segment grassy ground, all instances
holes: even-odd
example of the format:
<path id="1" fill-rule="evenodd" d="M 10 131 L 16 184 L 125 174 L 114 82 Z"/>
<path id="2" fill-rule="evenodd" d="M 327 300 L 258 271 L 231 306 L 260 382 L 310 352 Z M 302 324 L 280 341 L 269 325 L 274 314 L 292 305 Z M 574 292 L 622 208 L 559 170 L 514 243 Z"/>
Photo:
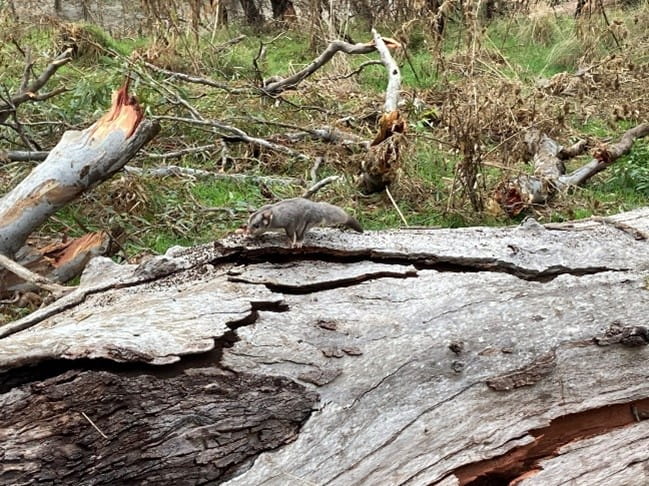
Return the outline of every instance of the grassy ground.
<path id="1" fill-rule="evenodd" d="M 538 122 L 563 144 L 584 136 L 596 142 L 619 136 L 624 130 L 647 119 L 647 90 L 644 86 L 648 62 L 646 33 L 641 29 L 649 17 L 646 1 L 633 11 L 608 13 L 626 30 L 621 49 L 598 17 L 577 23 L 570 16 L 498 19 L 485 28 L 470 59 L 461 26 L 450 24 L 442 44 L 426 34 L 425 26 L 416 22 L 408 26 L 381 26 L 380 31 L 408 42 L 407 54 L 397 54 L 402 71 L 404 110 L 409 122 L 409 141 L 401 180 L 393 192 L 410 225 L 451 226 L 512 223 L 506 217 L 491 210 L 475 212 L 453 179 L 462 154 L 454 134 L 461 123 L 449 123 L 447 108 L 452 95 L 463 106 L 470 86 L 484 87 L 484 93 L 507 85 L 506 110 L 498 104 L 477 114 L 475 125 L 481 153 L 480 183 L 487 208 L 491 189 L 504 178 L 529 170 L 515 144 L 528 121 Z M 252 64 L 264 41 L 266 54 L 257 60 L 262 76 L 286 75 L 307 65 L 317 54 L 309 50 L 313 36 L 300 30 L 254 34 L 243 29 L 247 39 L 221 50 L 217 47 L 235 35 L 225 31 L 199 38 L 167 35 L 114 39 L 96 26 L 46 24 L 36 27 L 24 24 L 9 29 L 10 19 L 4 18 L 0 30 L 0 59 L 7 67 L 0 75 L 0 84 L 11 92 L 20 83 L 26 49 L 37 59 L 36 73 L 62 45 L 75 44 L 78 57 L 54 76 L 48 88 L 64 85 L 70 90 L 46 102 L 21 105 L 18 116 L 28 134 L 46 150 L 56 144 L 64 129 L 86 127 L 107 108 L 112 90 L 119 86 L 127 72 L 135 77 L 134 87 L 149 116 L 168 114 L 187 117 L 187 111 L 173 102 L 176 95 L 183 97 L 205 117 L 220 120 L 263 138 L 293 130 L 278 124 L 306 127 L 333 125 L 371 140 L 381 108 L 387 78 L 382 66 L 369 66 L 358 75 L 340 79 L 362 63 L 379 56 L 345 56 L 340 54 L 324 69 L 279 100 L 228 92 L 199 85 L 166 82 L 164 77 L 142 67 L 143 57 L 167 69 L 205 76 L 241 87 L 255 84 L 259 75 Z M 40 231 L 41 236 L 78 236 L 88 231 L 120 227 L 126 232 L 119 258 L 133 259 L 145 253 L 161 253 L 174 244 L 190 245 L 213 240 L 244 223 L 250 210 L 275 198 L 298 196 L 307 185 L 271 184 L 170 176 L 159 178 L 119 174 L 55 215 Z M 535 214 L 546 221 L 613 213 L 646 204 L 649 193 L 649 145 L 643 140 L 625 157 L 584 187 L 567 193 Z M 385 195 L 361 196 L 352 184 L 363 154 L 308 140 L 290 146 L 311 157 L 323 156 L 326 162 L 318 175 L 341 174 L 344 180 L 326 187 L 316 197 L 345 206 L 369 229 L 401 226 L 402 222 Z M 310 163 L 237 143 L 227 143 L 227 156 L 218 148 L 165 162 L 142 153 L 131 164 L 146 168 L 169 163 L 223 173 L 259 174 L 309 179 Z M 628 92 L 602 82 L 577 97 L 550 96 L 535 88 L 538 79 L 603 63 L 596 74 L 605 81 L 613 75 L 612 61 L 603 62 L 611 52 L 635 68 L 630 71 L 620 64 L 617 76 L 630 90 L 641 87 L 631 103 Z M 213 131 L 164 120 L 162 132 L 146 151 L 153 154 L 211 143 L 220 138 Z M 0 164 L 0 194 L 9 189 L 31 169 L 32 164 Z M 21 142 L 15 132 L 0 127 L 1 148 L 18 148 Z M 528 114 L 508 126 L 498 117 L 515 112 Z M 358 41 L 367 41 L 371 34 L 360 29 L 351 35 Z M 573 168 L 585 163 L 587 156 L 570 163 Z M 474 75 L 467 80 L 467 65 Z M 612 111 L 619 104 L 622 116 Z M 501 122 L 507 126 L 500 132 L 497 128 Z"/>

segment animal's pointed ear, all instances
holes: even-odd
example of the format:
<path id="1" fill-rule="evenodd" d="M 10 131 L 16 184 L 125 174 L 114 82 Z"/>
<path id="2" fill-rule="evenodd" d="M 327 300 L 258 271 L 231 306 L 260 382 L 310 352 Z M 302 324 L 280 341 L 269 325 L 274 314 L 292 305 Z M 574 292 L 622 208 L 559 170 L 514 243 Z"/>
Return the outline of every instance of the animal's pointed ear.
<path id="1" fill-rule="evenodd" d="M 272 221 L 273 217 L 273 214 L 271 210 L 267 210 L 262 213 L 262 218 L 263 216 L 264 223 L 268 224 Z"/>

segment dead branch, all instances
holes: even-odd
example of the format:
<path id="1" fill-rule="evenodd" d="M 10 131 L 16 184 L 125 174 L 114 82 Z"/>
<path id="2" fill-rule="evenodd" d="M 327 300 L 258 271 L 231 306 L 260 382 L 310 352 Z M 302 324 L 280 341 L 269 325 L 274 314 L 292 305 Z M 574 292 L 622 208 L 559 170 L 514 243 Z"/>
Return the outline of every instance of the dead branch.
<path id="1" fill-rule="evenodd" d="M 154 117 L 158 120 L 168 120 L 192 124 L 212 127 L 229 133 L 227 134 L 220 134 L 220 137 L 229 142 L 236 142 L 240 141 L 260 146 L 269 150 L 284 154 L 293 157 L 304 160 L 309 160 L 308 156 L 289 148 L 258 137 L 252 137 L 242 130 L 236 127 L 225 124 L 216 120 L 203 120 L 179 117 L 165 115 Z"/>
<path id="2" fill-rule="evenodd" d="M 0 252 L 10 257 L 23 245 L 27 237 L 54 212 L 74 199 L 88 189 L 98 184 L 118 171 L 134 156 L 136 152 L 158 133 L 159 124 L 143 119 L 143 112 L 136 99 L 128 94 L 128 80 L 113 96 L 113 102 L 109 111 L 90 127 L 82 131 L 73 130 L 65 132 L 59 143 L 49 154 L 45 161 L 40 164 L 17 186 L 0 200 Z"/>
<path id="3" fill-rule="evenodd" d="M 150 158 L 155 159 L 160 159 L 179 158 L 185 155 L 209 151 L 221 147 L 217 144 L 209 144 L 196 147 L 190 147 L 183 149 L 171 152 L 166 152 L 161 154 L 151 153 L 146 152 L 145 155 Z"/>
<path id="4" fill-rule="evenodd" d="M 324 160 L 324 158 L 320 156 L 319 156 L 315 158 L 314 163 L 310 171 L 311 182 L 312 184 L 316 184 L 318 182 L 318 178 L 317 173 L 320 167 Z"/>
<path id="5" fill-rule="evenodd" d="M 39 161 L 44 161 L 50 152 L 44 151 L 5 151 L 7 152 L 0 151 L 0 161 L 4 160 L 14 162 Z"/>
<path id="6" fill-rule="evenodd" d="M 361 63 L 357 68 L 350 72 L 346 74 L 338 76 L 328 77 L 324 78 L 325 80 L 330 81 L 335 81 L 340 80 L 347 79 L 353 76 L 361 73 L 366 67 L 374 65 L 382 65 L 382 62 L 379 60 L 371 60 Z"/>
<path id="7" fill-rule="evenodd" d="M 248 88 L 233 88 L 226 83 L 213 80 L 208 78 L 193 76 L 183 73 L 171 71 L 160 67 L 145 61 L 142 63 L 148 68 L 156 72 L 169 76 L 169 80 L 177 79 L 184 82 L 204 85 L 224 90 L 228 92 L 237 94 L 240 93 L 249 93 L 253 91 Z"/>
<path id="8" fill-rule="evenodd" d="M 38 92 L 49 80 L 58 69 L 72 59 L 72 48 L 68 48 L 51 62 L 43 71 L 39 76 L 30 83 L 28 82 L 30 69 L 32 63 L 28 56 L 26 67 L 19 92 L 11 96 L 9 100 L 5 100 L 5 104 L 0 105 L 0 123 L 4 123 L 20 104 L 29 101 L 42 101 L 57 95 L 67 90 L 67 88 L 61 87 L 47 93 L 38 94 Z"/>
<path id="9" fill-rule="evenodd" d="M 321 180 L 313 185 L 303 193 L 301 197 L 309 199 L 319 190 L 329 184 L 338 181 L 341 177 L 336 175 L 332 175 L 325 178 Z"/>
<path id="10" fill-rule="evenodd" d="M 302 179 L 286 177 L 278 177 L 254 175 L 234 173 L 235 174 L 220 173 L 199 169 L 169 165 L 169 166 L 146 169 L 130 166 L 125 166 L 124 169 L 126 173 L 132 174 L 140 176 L 155 177 L 183 176 L 196 177 L 207 177 L 219 180 L 238 180 L 247 181 L 255 183 L 276 184 L 290 184 L 299 185 L 303 183 Z"/>
<path id="11" fill-rule="evenodd" d="M 325 50 L 304 69 L 288 77 L 277 80 L 273 79 L 266 80 L 262 89 L 264 93 L 271 96 L 276 96 L 284 91 L 288 89 L 295 89 L 297 85 L 329 61 L 338 52 L 343 52 L 350 55 L 357 54 L 368 54 L 377 49 L 376 40 L 366 43 L 360 43 L 352 44 L 339 40 L 331 42 Z M 381 38 L 383 42 L 391 47 L 399 46 L 399 43 L 389 38 Z"/>
<path id="12" fill-rule="evenodd" d="M 376 47 L 380 54 L 382 62 L 388 72 L 388 85 L 386 89 L 386 99 L 383 113 L 379 121 L 379 130 L 371 145 L 366 159 L 362 161 L 361 172 L 358 182 L 360 190 L 366 194 L 382 191 L 397 179 L 401 164 L 401 147 L 404 136 L 406 124 L 397 108 L 399 99 L 400 85 L 400 73 L 399 69 L 382 37 L 373 29 L 372 31 Z"/>
<path id="13" fill-rule="evenodd" d="M 636 139 L 649 135 L 649 123 L 644 123 L 627 131 L 621 138 L 619 142 L 609 147 L 601 147 L 596 150 L 594 154 L 594 158 L 588 163 L 582 167 L 577 169 L 570 174 L 561 178 L 561 182 L 565 185 L 582 185 L 591 177 L 605 169 L 623 155 L 630 151 Z"/>
<path id="14" fill-rule="evenodd" d="M 612 164 L 620 157 L 630 151 L 636 139 L 649 135 L 649 123 L 644 123 L 627 131 L 621 138 L 619 142 L 608 147 L 602 146 L 595 150 L 594 157 L 591 161 L 569 174 L 565 174 L 565 166 L 562 160 L 578 155 L 586 149 L 586 142 L 580 142 L 566 149 L 545 134 L 536 129 L 530 130 L 525 137 L 529 152 L 534 154 L 533 163 L 535 172 L 531 175 L 522 175 L 513 180 L 505 181 L 496 189 L 495 200 L 510 217 L 514 217 L 532 205 L 545 205 L 557 191 L 565 190 L 567 187 L 583 185 L 586 181 Z"/>
<path id="15" fill-rule="evenodd" d="M 372 33 L 374 37 L 374 43 L 380 55 L 381 61 L 385 67 L 388 73 L 388 85 L 386 89 L 386 99 L 384 107 L 384 112 L 389 113 L 397 110 L 400 87 L 400 71 L 398 66 L 392 57 L 387 46 L 382 38 L 375 29 L 372 29 Z"/>

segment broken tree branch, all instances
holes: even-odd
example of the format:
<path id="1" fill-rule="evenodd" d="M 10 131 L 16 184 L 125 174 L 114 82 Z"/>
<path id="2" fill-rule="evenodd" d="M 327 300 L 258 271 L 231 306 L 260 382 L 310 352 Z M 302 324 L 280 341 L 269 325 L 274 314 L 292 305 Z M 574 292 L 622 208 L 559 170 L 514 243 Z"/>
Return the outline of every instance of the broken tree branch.
<path id="1" fill-rule="evenodd" d="M 113 96 L 113 102 L 109 111 L 90 127 L 82 131 L 67 131 L 45 161 L 40 164 L 17 186 L 0 200 L 0 252 L 10 257 L 23 245 L 27 237 L 54 212 L 76 198 L 83 192 L 107 179 L 120 169 L 136 154 L 138 150 L 156 135 L 159 130 L 158 123 L 143 119 L 143 111 L 135 98 L 128 95 L 128 80 Z"/>
<path id="2" fill-rule="evenodd" d="M 304 160 L 309 160 L 308 156 L 282 145 L 276 144 L 265 139 L 251 136 L 239 128 L 225 124 L 216 120 L 195 119 L 165 115 L 155 117 L 156 120 L 169 120 L 198 125 L 213 127 L 229 133 L 228 135 L 220 134 L 222 138 L 228 141 L 240 141 L 256 145 L 280 153 Z"/>
<path id="3" fill-rule="evenodd" d="M 8 151 L 4 152 L 0 151 L 0 161 L 5 160 L 13 162 L 40 161 L 44 161 L 50 152 L 44 151 Z"/>
<path id="4" fill-rule="evenodd" d="M 296 88 L 298 84 L 324 65 L 338 52 L 343 52 L 347 54 L 369 54 L 378 48 L 375 37 L 373 41 L 366 43 L 361 43 L 351 44 L 340 40 L 332 41 L 324 51 L 305 68 L 298 72 L 288 77 L 277 80 L 273 79 L 266 80 L 262 89 L 264 93 L 270 96 L 276 96 L 286 90 Z M 391 47 L 399 46 L 399 43 L 390 38 L 381 38 L 382 43 Z"/>
<path id="5" fill-rule="evenodd" d="M 308 199 L 312 197 L 317 191 L 329 184 L 339 180 L 341 177 L 336 175 L 332 175 L 325 178 L 314 184 L 308 189 L 303 193 L 301 197 Z"/>
<path id="6" fill-rule="evenodd" d="M 587 181 L 591 177 L 605 169 L 623 155 L 630 151 L 636 139 L 649 135 L 649 123 L 644 123 L 627 131 L 621 138 L 619 142 L 608 147 L 602 147 L 596 150 L 594 154 L 594 158 L 587 164 L 568 175 L 561 178 L 561 182 L 565 185 L 581 185 Z"/>
<path id="7" fill-rule="evenodd" d="M 143 64 L 148 68 L 156 72 L 169 76 L 169 80 L 177 79 L 184 82 L 209 86 L 215 88 L 224 90 L 231 93 L 237 93 L 252 92 L 252 90 L 246 88 L 242 89 L 238 88 L 233 88 L 225 83 L 202 77 L 188 75 L 188 74 L 172 71 L 165 69 L 145 61 Z"/>
<path id="8" fill-rule="evenodd" d="M 179 158 L 185 155 L 209 151 L 220 147 L 220 144 L 209 144 L 195 147 L 190 147 L 171 152 L 167 152 L 159 154 L 155 153 L 150 153 L 146 152 L 145 155 L 150 158 L 155 159 L 160 159 Z"/>
<path id="9" fill-rule="evenodd" d="M 400 85 L 400 71 L 398 66 L 392 57 L 387 46 L 382 38 L 375 29 L 372 29 L 372 33 L 374 37 L 374 43 L 380 55 L 381 60 L 388 73 L 388 85 L 386 89 L 386 99 L 384 107 L 384 112 L 389 113 L 397 110 L 399 97 Z"/>
<path id="10" fill-rule="evenodd" d="M 48 291 L 55 295 L 55 297 L 59 297 L 74 289 L 71 287 L 63 286 L 51 281 L 43 276 L 37 274 L 24 267 L 1 253 L 0 254 L 0 266 L 17 276 L 21 279 L 37 287 Z"/>
<path id="11" fill-rule="evenodd" d="M 405 121 L 398 110 L 398 106 L 400 87 L 400 71 L 383 39 L 376 30 L 372 29 L 375 45 L 380 54 L 381 60 L 388 72 L 388 85 L 386 89 L 386 100 L 384 106 L 384 112 L 379 120 L 379 130 L 371 145 L 366 159 L 361 162 L 361 173 L 358 180 L 359 189 L 365 194 L 369 194 L 382 191 L 397 179 L 401 164 L 401 146 L 406 125 Z"/>
<path id="12" fill-rule="evenodd" d="M 242 180 L 257 183 L 262 183 L 291 184 L 300 185 L 303 181 L 297 178 L 265 176 L 244 174 L 234 173 L 230 174 L 213 172 L 205 170 L 171 165 L 163 167 L 144 169 L 126 165 L 124 169 L 126 173 L 142 176 L 155 177 L 181 176 L 198 177 L 207 177 L 219 180 Z"/>

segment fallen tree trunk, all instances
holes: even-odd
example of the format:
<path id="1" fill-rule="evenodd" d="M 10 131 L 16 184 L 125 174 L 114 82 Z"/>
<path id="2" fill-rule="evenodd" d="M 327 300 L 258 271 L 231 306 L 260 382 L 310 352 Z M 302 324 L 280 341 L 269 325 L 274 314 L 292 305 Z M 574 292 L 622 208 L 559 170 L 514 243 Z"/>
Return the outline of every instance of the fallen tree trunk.
<path id="1" fill-rule="evenodd" d="M 289 249 L 282 235 L 265 235 L 256 242 L 237 236 L 193 249 L 176 249 L 140 265 L 117 265 L 104 257 L 91 260 L 78 288 L 54 303 L 0 329 L 0 481 L 4 484 L 109 484 L 139 482 L 291 485 L 478 484 L 560 485 L 573 480 L 591 484 L 645 484 L 649 479 L 649 394 L 646 310 L 649 305 L 649 207 L 614 217 L 545 227 L 529 219 L 520 227 L 350 233 L 322 230 L 309 233 L 301 250 Z"/>
<path id="2" fill-rule="evenodd" d="M 582 185 L 595 175 L 608 167 L 623 155 L 630 151 L 636 139 L 649 135 L 649 123 L 644 123 L 627 131 L 621 138 L 619 142 L 608 147 L 599 147 L 594 153 L 591 161 L 569 174 L 565 174 L 566 170 L 563 161 L 581 154 L 587 148 L 585 141 L 579 142 L 571 147 L 565 148 L 549 137 L 535 129 L 529 131 L 525 138 L 528 150 L 533 155 L 534 175 L 522 175 L 513 180 L 506 181 L 497 188 L 495 198 L 507 215 L 512 217 L 531 207 L 546 204 L 557 191 L 561 191 L 571 186 L 578 186 Z"/>
<path id="3" fill-rule="evenodd" d="M 135 98 L 128 95 L 128 81 L 115 93 L 110 111 L 90 127 L 82 131 L 66 131 L 58 145 L 49 154 L 44 162 L 40 164 L 17 186 L 0 200 L 0 253 L 11 257 L 25 242 L 27 237 L 51 215 L 61 207 L 78 197 L 83 192 L 105 180 L 123 167 L 142 146 L 155 136 L 159 129 L 158 123 L 142 119 L 142 111 Z"/>

